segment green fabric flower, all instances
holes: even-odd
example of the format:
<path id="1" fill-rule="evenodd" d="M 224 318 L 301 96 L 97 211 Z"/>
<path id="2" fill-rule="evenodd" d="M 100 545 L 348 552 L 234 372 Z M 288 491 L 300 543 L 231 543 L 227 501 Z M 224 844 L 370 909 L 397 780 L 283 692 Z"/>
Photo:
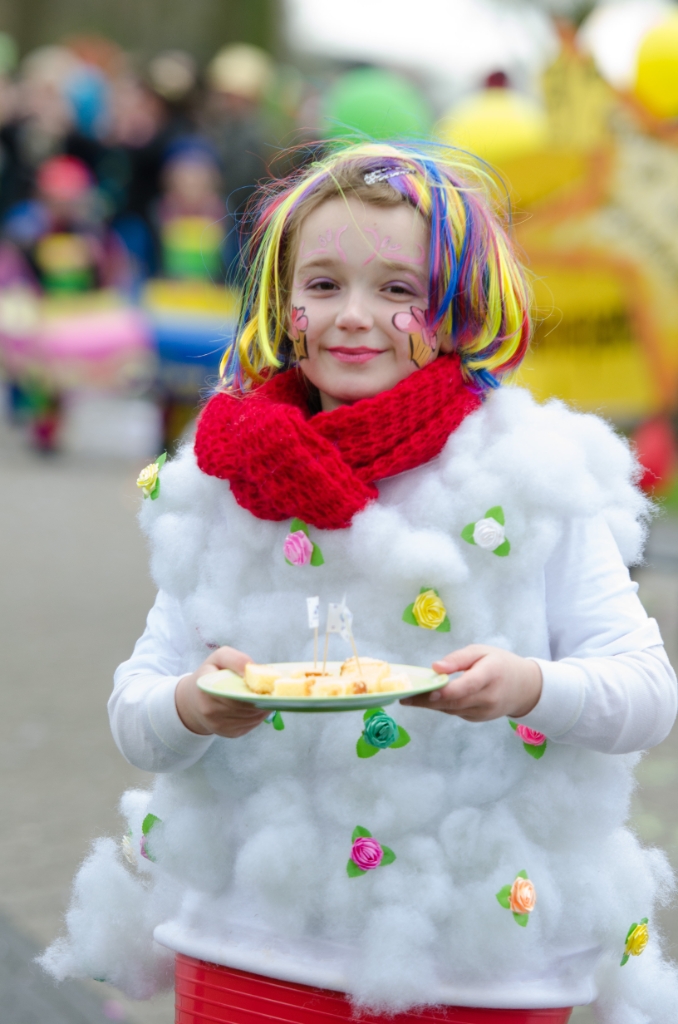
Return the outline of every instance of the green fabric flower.
<path id="1" fill-rule="evenodd" d="M 357 742 L 357 755 L 361 758 L 368 758 L 374 756 L 381 750 L 389 748 L 396 749 L 407 745 L 410 741 L 410 736 L 403 727 L 398 725 L 382 708 L 376 708 L 366 711 L 363 717 L 365 725 L 363 732 Z"/>

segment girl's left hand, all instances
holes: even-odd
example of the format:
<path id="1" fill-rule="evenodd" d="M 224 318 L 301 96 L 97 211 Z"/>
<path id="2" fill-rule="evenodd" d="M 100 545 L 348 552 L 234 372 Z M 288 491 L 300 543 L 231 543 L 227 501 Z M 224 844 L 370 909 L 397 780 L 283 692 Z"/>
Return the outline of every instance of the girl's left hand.
<path id="1" fill-rule="evenodd" d="M 483 645 L 471 645 L 450 654 L 433 665 L 433 670 L 442 674 L 463 673 L 438 690 L 402 700 L 403 704 L 428 708 L 455 715 L 472 722 L 485 721 L 505 716 L 519 718 L 529 713 L 539 701 L 543 684 L 541 671 L 538 663 L 501 649 Z"/>

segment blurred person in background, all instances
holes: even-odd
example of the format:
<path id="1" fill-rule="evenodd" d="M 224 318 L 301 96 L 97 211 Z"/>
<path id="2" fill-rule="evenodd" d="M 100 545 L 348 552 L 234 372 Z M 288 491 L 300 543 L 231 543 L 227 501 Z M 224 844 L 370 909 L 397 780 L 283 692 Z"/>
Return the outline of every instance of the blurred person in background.
<path id="1" fill-rule="evenodd" d="M 130 281 L 130 267 L 125 247 L 103 219 L 94 179 L 86 165 L 75 157 L 60 155 L 48 159 L 37 170 L 35 198 L 15 204 L 4 221 L 0 246 L 0 284 L 6 295 L 33 292 L 35 296 L 78 295 L 107 288 L 128 289 Z M 13 411 L 27 421 L 33 446 L 41 451 L 50 453 L 56 449 L 63 405 L 61 390 L 40 366 L 33 371 L 25 371 L 9 383 Z"/>
<path id="2" fill-rule="evenodd" d="M 107 102 L 107 85 L 101 74 L 85 65 L 75 53 L 63 46 L 45 46 L 34 51 L 22 61 L 11 117 L 0 131 L 0 150 L 2 154 L 2 165 L 0 171 L 0 216 L 16 203 L 30 198 L 34 193 L 38 168 L 50 157 L 65 154 L 77 157 L 93 171 L 102 155 L 102 146 L 98 136 L 99 121 Z"/>
<path id="3" fill-rule="evenodd" d="M 183 278 L 205 278 L 214 282 L 224 280 L 223 248 L 225 239 L 226 206 L 222 196 L 222 178 L 217 156 L 210 144 L 197 135 L 178 140 L 169 147 L 162 174 L 162 190 L 156 213 L 162 249 L 162 269 L 165 276 Z"/>
<path id="4" fill-rule="evenodd" d="M 221 49 L 207 67 L 206 76 L 207 93 L 200 122 L 201 129 L 213 145 L 220 159 L 223 175 L 223 186 L 230 219 L 228 239 L 227 265 L 231 265 L 239 251 L 238 232 L 233 229 L 257 183 L 266 173 L 267 165 L 274 153 L 274 146 L 279 130 L 264 103 L 275 79 L 275 67 L 271 57 L 263 49 L 245 44 L 234 44 Z"/>
<path id="5" fill-rule="evenodd" d="M 194 124 L 193 108 L 196 101 L 197 74 L 193 58 L 181 51 L 168 51 L 157 56 L 150 62 L 146 81 L 128 73 L 113 81 L 106 157 L 99 169 L 100 184 L 111 205 L 114 217 L 113 222 L 134 260 L 140 277 L 152 276 L 161 269 L 161 246 L 155 209 L 162 187 L 162 173 L 167 150 L 173 141 L 192 132 Z"/>
<path id="6" fill-rule="evenodd" d="M 80 292 L 109 287 L 126 288 L 129 282 L 129 266 L 123 246 L 115 233 L 108 228 L 101 214 L 94 178 L 85 164 L 75 157 L 64 155 L 47 159 L 37 171 L 35 198 L 18 203 L 11 208 L 2 226 L 3 254 L 12 253 L 11 265 L 22 265 L 15 257 L 20 252 L 23 262 L 22 279 L 32 278 L 42 292 Z M 8 274 L 0 272 L 2 284 L 11 283 Z"/>

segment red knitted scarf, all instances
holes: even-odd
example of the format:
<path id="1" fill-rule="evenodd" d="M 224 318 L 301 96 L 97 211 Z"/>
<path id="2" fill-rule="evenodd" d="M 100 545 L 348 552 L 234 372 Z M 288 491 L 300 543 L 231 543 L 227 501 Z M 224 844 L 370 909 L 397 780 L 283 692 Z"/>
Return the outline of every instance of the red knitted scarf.
<path id="1" fill-rule="evenodd" d="M 441 452 L 449 436 L 481 400 L 464 385 L 458 357 L 443 355 L 378 396 L 312 416 L 308 406 L 308 390 L 300 373 L 294 369 L 280 373 L 243 398 L 224 393 L 216 394 L 203 410 L 194 447 L 200 469 L 207 474 L 228 480 L 237 503 L 261 519 L 279 521 L 296 517 L 320 529 L 339 529 L 349 526 L 353 516 L 379 495 L 374 482 L 423 465 Z"/>

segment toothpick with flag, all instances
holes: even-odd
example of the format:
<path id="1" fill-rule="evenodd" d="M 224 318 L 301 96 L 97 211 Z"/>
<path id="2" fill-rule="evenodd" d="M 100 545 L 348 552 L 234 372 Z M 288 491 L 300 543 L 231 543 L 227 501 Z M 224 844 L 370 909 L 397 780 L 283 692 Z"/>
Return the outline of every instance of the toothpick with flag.
<path id="1" fill-rule="evenodd" d="M 318 636 L 320 615 L 319 606 L 319 596 L 313 596 L 306 599 L 307 606 L 308 622 L 309 628 L 314 630 L 314 672 L 317 666 L 318 644 Z"/>
<path id="2" fill-rule="evenodd" d="M 328 609 L 323 666 L 323 674 L 325 673 L 330 633 L 337 633 L 345 640 L 351 644 L 360 676 L 362 676 L 360 663 L 352 631 L 353 615 L 348 607 L 344 596 L 341 603 L 328 603 Z"/>

